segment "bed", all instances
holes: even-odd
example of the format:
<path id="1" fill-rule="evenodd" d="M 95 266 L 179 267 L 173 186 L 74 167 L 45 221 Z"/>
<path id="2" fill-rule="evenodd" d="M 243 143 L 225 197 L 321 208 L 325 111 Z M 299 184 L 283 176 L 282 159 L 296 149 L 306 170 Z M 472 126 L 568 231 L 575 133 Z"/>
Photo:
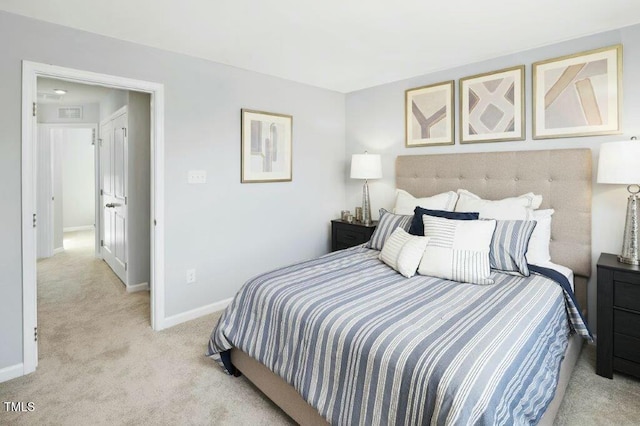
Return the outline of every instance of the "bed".
<path id="1" fill-rule="evenodd" d="M 522 278 L 499 274 L 494 278 L 503 285 L 456 287 L 456 291 L 465 293 L 463 299 L 487 300 L 481 304 L 463 304 L 443 305 L 437 294 L 451 294 L 452 283 L 427 277 L 412 278 L 410 290 L 394 272 L 377 262 L 377 255 L 367 248 L 357 247 L 267 273 L 249 282 L 225 313 L 221 322 L 233 315 L 245 321 L 239 330 L 213 330 L 209 353 L 226 365 L 229 372 L 242 373 L 299 424 L 346 424 L 477 423 L 481 424 L 508 423 L 518 411 L 518 422 L 552 424 L 584 340 L 576 333 L 561 343 L 556 336 L 568 334 L 563 292 L 543 277 L 532 275 L 533 285 L 524 283 Z M 398 156 L 396 163 L 396 186 L 420 198 L 463 187 L 487 199 L 498 199 L 532 192 L 543 195 L 542 208 L 553 208 L 551 260 L 574 271 L 575 298 L 586 316 L 586 283 L 591 271 L 591 150 L 566 150 L 408 156 Z M 531 386 L 512 379 L 524 373 L 492 360 L 482 363 L 468 354 L 465 358 L 445 349 L 459 344 L 443 323 L 455 324 L 466 342 L 486 328 L 467 319 L 502 314 L 501 321 L 508 325 L 496 331 L 502 340 L 493 346 L 493 337 L 478 338 L 473 350 L 501 354 L 514 348 L 531 353 Z M 365 312 L 351 290 L 364 287 L 370 290 L 367 300 L 374 301 L 373 310 L 390 312 L 382 317 L 386 328 L 342 328 L 344 336 L 330 340 L 313 332 L 313 324 L 335 318 L 354 324 L 361 320 L 352 311 Z M 407 369 L 419 376 L 430 369 L 442 370 L 436 380 L 418 389 L 405 377 Z M 525 338 L 516 331 L 530 324 L 534 327 L 548 322 L 559 325 L 552 331 L 536 327 L 535 338 Z M 383 340 L 397 349 L 364 358 L 364 354 L 375 353 Z M 284 324 L 280 333 L 256 323 L 256 318 L 275 324 Z M 492 315 L 477 307 L 503 300 Z M 248 328 L 256 328 L 256 336 L 251 342 L 241 337 Z M 288 297 L 296 298 L 284 311 L 270 310 L 270 306 L 285 305 Z M 405 285 L 401 294 L 383 293 L 395 285 Z M 406 338 L 403 329 L 421 333 L 422 339 Z M 292 314 L 295 310 L 316 313 L 299 319 Z M 491 368 L 504 369 L 498 379 L 492 379 Z M 412 310 L 397 312 L 409 304 L 421 298 Z M 439 357 L 439 362 L 422 362 L 420 357 Z M 535 296 L 521 292 L 533 288 L 544 295 Z M 418 353 L 418 363 L 406 368 L 408 358 L 415 359 Z M 376 275 L 376 281 L 362 281 L 362 276 Z M 339 299 L 350 306 L 329 305 Z M 426 325 L 416 319 L 430 318 Z M 406 394 L 419 396 L 407 401 Z M 363 338 L 361 333 L 369 333 L 372 338 Z M 519 289 L 509 293 L 499 289 Z M 316 295 L 307 298 L 305 290 Z M 504 306 L 522 306 L 515 310 Z M 526 300 L 540 301 L 529 305 Z M 469 323 L 467 330 L 460 321 Z"/>

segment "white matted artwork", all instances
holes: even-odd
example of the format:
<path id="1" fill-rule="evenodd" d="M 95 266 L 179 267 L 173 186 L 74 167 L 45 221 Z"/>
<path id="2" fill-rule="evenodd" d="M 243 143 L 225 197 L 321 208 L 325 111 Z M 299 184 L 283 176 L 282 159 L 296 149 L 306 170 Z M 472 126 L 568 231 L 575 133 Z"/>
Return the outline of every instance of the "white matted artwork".
<path id="1" fill-rule="evenodd" d="M 525 139 L 524 90 L 524 65 L 467 77 L 460 79 L 460 143 L 466 143 L 512 141 Z"/>
<path id="2" fill-rule="evenodd" d="M 539 139 L 614 134 L 620 133 L 620 123 L 622 88 L 622 44 L 604 48 L 534 63 L 533 68 L 533 139 Z"/>
<path id="3" fill-rule="evenodd" d="M 278 182 L 292 181 L 292 116 L 288 115 L 241 109 L 241 154 L 242 160 L 241 183 Z"/>
<path id="4" fill-rule="evenodd" d="M 454 113 L 453 109 L 454 101 L 454 81 L 450 81 L 411 89 L 405 90 L 405 109 L 406 147 L 412 147 L 454 144 Z"/>

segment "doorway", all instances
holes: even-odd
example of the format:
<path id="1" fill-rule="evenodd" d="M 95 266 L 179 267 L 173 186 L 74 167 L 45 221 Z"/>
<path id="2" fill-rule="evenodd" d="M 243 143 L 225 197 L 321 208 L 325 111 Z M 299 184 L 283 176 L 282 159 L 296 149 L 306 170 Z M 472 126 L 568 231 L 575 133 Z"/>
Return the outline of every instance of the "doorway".
<path id="1" fill-rule="evenodd" d="M 150 154 L 149 174 L 150 184 L 150 213 L 147 221 L 150 238 L 149 256 L 151 272 L 149 282 L 150 295 L 151 325 L 154 330 L 164 329 L 164 151 L 164 86 L 160 84 L 31 62 L 23 60 L 22 121 L 22 240 L 23 268 L 23 375 L 35 371 L 38 359 L 37 332 L 37 294 L 36 273 L 37 243 L 36 238 L 37 216 L 36 187 L 37 167 L 35 154 L 37 131 L 36 109 L 37 97 L 37 77 L 58 79 L 71 82 L 146 93 L 150 96 L 149 150 Z"/>
<path id="2" fill-rule="evenodd" d="M 37 252 L 37 259 L 47 258 L 64 251 L 64 235 L 68 232 L 91 231 L 94 236 L 95 255 L 99 258 L 99 244 L 98 233 L 94 232 L 98 223 L 96 219 L 96 191 L 97 175 L 95 147 L 97 139 L 97 125 L 93 123 L 56 123 L 44 122 L 39 119 L 35 151 L 37 180 L 36 184 Z M 57 104 L 45 106 L 56 108 Z"/>

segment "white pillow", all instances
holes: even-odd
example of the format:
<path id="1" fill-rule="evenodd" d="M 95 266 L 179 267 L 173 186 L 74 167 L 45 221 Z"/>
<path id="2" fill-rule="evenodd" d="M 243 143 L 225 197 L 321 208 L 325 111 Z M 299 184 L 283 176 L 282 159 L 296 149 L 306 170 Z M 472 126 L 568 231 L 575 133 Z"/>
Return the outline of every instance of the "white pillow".
<path id="1" fill-rule="evenodd" d="M 453 220 L 423 215 L 425 235 L 430 238 L 419 266 L 418 273 L 422 275 L 428 275 L 456 281 L 478 284 L 494 284 L 490 276 L 490 247 L 496 224 L 496 220 Z"/>
<path id="2" fill-rule="evenodd" d="M 454 210 L 457 212 L 479 212 L 479 219 L 520 220 L 532 220 L 532 211 L 539 208 L 542 202 L 542 196 L 531 193 L 524 194 L 518 197 L 507 198 L 500 200 L 485 200 L 474 194 L 464 189 L 458 189 L 458 200 Z"/>
<path id="3" fill-rule="evenodd" d="M 415 274 L 429 239 L 430 238 L 411 235 L 401 228 L 397 228 L 386 241 L 379 257 L 383 262 L 407 278 L 411 277 Z"/>
<path id="4" fill-rule="evenodd" d="M 533 218 L 537 223 L 530 239 L 526 256 L 528 264 L 542 265 L 551 261 L 549 248 L 551 235 L 551 216 L 555 213 L 553 209 L 533 211 Z"/>
<path id="5" fill-rule="evenodd" d="M 453 211 L 454 208 L 458 199 L 458 195 L 454 191 L 450 191 L 435 195 L 431 197 L 421 198 L 417 198 L 405 191 L 398 189 L 393 213 L 404 215 L 413 215 L 415 207 L 418 206 L 422 207 L 426 209 L 435 210 Z"/>

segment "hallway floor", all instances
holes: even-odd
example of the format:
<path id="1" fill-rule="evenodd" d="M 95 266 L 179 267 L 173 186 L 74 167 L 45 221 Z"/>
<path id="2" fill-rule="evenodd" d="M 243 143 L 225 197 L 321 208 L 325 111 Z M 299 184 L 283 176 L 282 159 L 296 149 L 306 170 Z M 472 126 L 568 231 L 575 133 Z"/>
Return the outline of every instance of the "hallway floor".
<path id="1" fill-rule="evenodd" d="M 155 333 L 150 326 L 149 292 L 127 293 L 123 284 L 103 261 L 94 257 L 93 232 L 65 233 L 65 251 L 38 262 L 38 296 L 39 364 L 35 373 L 0 384 L 0 400 L 34 402 L 34 412 L 8 413 L 0 406 L 0 424 L 19 425 L 54 424 L 58 425 L 99 424 L 285 424 L 290 422 L 286 416 L 243 378 L 239 380 L 223 373 L 214 362 L 204 356 L 209 335 L 220 313 L 210 315 Z"/>

